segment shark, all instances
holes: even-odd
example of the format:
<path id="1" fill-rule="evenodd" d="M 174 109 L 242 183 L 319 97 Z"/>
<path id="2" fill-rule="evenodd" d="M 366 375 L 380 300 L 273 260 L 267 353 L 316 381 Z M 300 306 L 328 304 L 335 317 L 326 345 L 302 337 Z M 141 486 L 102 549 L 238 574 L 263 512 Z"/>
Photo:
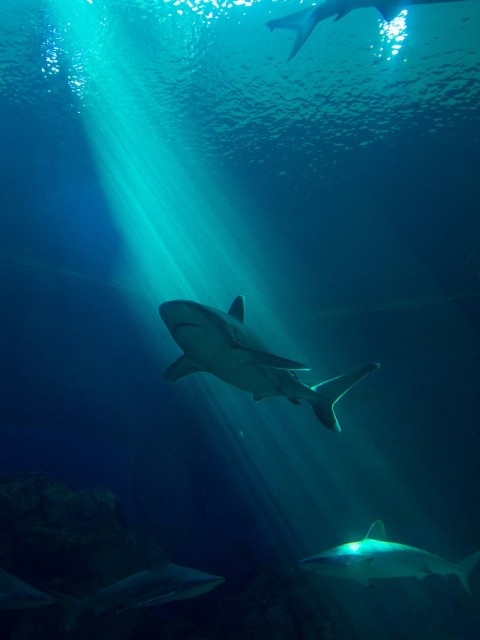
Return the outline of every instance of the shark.
<path id="1" fill-rule="evenodd" d="M 422 579 L 432 574 L 439 574 L 445 576 L 453 574 L 457 576 L 467 591 L 471 593 L 469 581 L 471 573 L 480 559 L 480 550 L 458 563 L 453 563 L 429 552 L 408 545 L 388 541 L 383 521 L 377 520 L 370 527 L 366 535 L 362 540 L 346 543 L 323 552 L 306 558 L 299 562 L 299 568 L 325 576 L 332 576 L 352 579 L 363 585 L 372 586 L 371 580 L 379 578 L 390 578 L 411 577 Z"/>
<path id="2" fill-rule="evenodd" d="M 5 609 L 24 609 L 37 608 L 41 606 L 52 604 L 56 601 L 54 597 L 46 594 L 20 579 L 0 569 L 0 608 Z"/>
<path id="3" fill-rule="evenodd" d="M 365 377 L 378 369 L 380 365 L 376 363 L 369 364 L 353 372 L 327 380 L 310 387 L 302 382 L 295 371 L 310 369 L 306 365 L 274 354 L 254 332 L 244 324 L 245 296 L 236 296 L 227 313 L 190 300 L 176 300 L 164 302 L 159 308 L 160 316 L 183 354 L 169 366 L 164 375 L 165 380 L 174 383 L 194 373 L 206 372 L 239 389 L 252 393 L 255 402 L 275 396 L 281 396 L 298 405 L 303 401 L 310 404 L 318 420 L 329 429 L 337 432 L 341 430 L 335 411 L 335 404 L 347 391 Z"/>
<path id="4" fill-rule="evenodd" d="M 321 0 L 318 4 L 306 9 L 267 22 L 266 26 L 272 31 L 276 29 L 289 29 L 296 32 L 296 38 L 287 61 L 291 60 L 299 51 L 317 24 L 323 20 L 335 16 L 335 21 L 341 19 L 353 10 L 362 8 L 375 7 L 387 22 L 391 22 L 403 10 L 412 5 L 425 4 L 433 4 L 462 1 L 464 0 Z"/>
<path id="5" fill-rule="evenodd" d="M 192 568 L 170 563 L 135 573 L 109 586 L 99 590 L 94 596 L 81 601 L 83 609 L 94 609 L 97 613 L 113 607 L 118 611 L 133 608 L 142 608 L 156 606 L 175 600 L 194 598 L 207 592 L 219 585 L 224 581 L 223 577 L 206 573 Z"/>
<path id="6" fill-rule="evenodd" d="M 79 600 L 66 595 L 54 594 L 67 611 L 66 628 L 71 629 L 75 624 L 77 617 L 82 611 L 93 610 L 96 615 L 110 609 L 118 613 L 129 609 L 159 606 L 171 601 L 194 598 L 211 590 L 225 581 L 223 577 L 211 574 L 192 568 L 171 563 L 163 563 L 152 568 L 135 573 L 99 590 L 92 596 Z"/>

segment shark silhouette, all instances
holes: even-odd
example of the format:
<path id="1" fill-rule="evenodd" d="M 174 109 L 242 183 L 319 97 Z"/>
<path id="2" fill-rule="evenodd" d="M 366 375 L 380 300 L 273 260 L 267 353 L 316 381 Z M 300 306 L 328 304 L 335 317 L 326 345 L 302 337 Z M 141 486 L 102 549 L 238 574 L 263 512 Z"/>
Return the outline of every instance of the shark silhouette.
<path id="1" fill-rule="evenodd" d="M 35 608 L 46 605 L 53 604 L 56 599 L 40 591 L 22 580 L 0 569 L 0 608 L 5 609 L 24 609 Z"/>
<path id="2" fill-rule="evenodd" d="M 120 580 L 98 591 L 92 596 L 79 600 L 59 593 L 55 593 L 57 600 L 64 608 L 66 612 L 66 621 L 65 626 L 68 631 L 75 625 L 77 618 L 82 611 L 92 610 L 97 614 L 107 610 L 112 610 L 118 613 L 135 608 L 147 608 L 161 605 L 171 601 L 194 598 L 207 592 L 224 582 L 224 578 L 191 568 L 171 563 L 163 563 L 153 568 L 138 572 Z"/>
<path id="3" fill-rule="evenodd" d="M 273 354 L 255 333 L 244 325 L 244 296 L 237 296 L 227 313 L 192 301 L 178 300 L 163 303 L 159 309 L 160 315 L 175 341 L 184 352 L 167 370 L 164 375 L 166 380 L 173 383 L 195 372 L 207 372 L 240 389 L 251 392 L 256 401 L 275 396 L 283 396 L 295 404 L 300 404 L 302 400 L 310 404 L 317 418 L 328 428 L 335 431 L 341 430 L 333 408 L 341 396 L 364 377 L 379 368 L 377 363 L 370 364 L 352 373 L 336 377 L 311 387 L 301 382 L 295 371 L 309 369 L 306 365 Z"/>
<path id="4" fill-rule="evenodd" d="M 335 16 L 335 21 L 337 21 L 355 9 L 374 7 L 378 10 L 386 21 L 390 22 L 404 9 L 412 5 L 425 4 L 432 4 L 461 1 L 462 0 L 321 0 L 318 5 L 288 15 L 282 18 L 272 20 L 266 23 L 272 32 L 276 28 L 290 29 L 296 31 L 296 39 L 289 56 L 288 61 L 294 57 L 303 45 L 319 21 Z"/>
<path id="5" fill-rule="evenodd" d="M 383 578 L 414 577 L 418 579 L 422 579 L 431 574 L 449 575 L 454 574 L 458 576 L 466 590 L 470 593 L 469 578 L 471 573 L 476 565 L 480 560 L 480 550 L 457 564 L 450 562 L 438 556 L 414 547 L 398 543 L 387 541 L 384 526 L 382 520 L 377 520 L 371 526 L 363 540 L 346 543 L 324 552 L 304 559 L 298 563 L 301 568 L 321 575 L 347 578 L 351 578 L 364 585 L 370 586 L 370 579 Z"/>

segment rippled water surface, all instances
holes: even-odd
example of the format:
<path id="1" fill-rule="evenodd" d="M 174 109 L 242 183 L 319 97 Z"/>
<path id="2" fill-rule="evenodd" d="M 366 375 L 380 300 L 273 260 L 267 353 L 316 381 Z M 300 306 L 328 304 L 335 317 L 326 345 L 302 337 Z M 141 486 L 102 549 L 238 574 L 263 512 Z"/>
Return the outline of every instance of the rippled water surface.
<path id="1" fill-rule="evenodd" d="M 264 22 L 300 8 L 295 2 L 271 2 L 219 4 L 144 1 L 40 1 L 19 0 L 2 3 L 0 10 L 0 87 L 3 99 L 14 105 L 32 104 L 49 113 L 49 125 L 95 106 L 100 93 L 117 91 L 118 107 L 130 109 L 132 118 L 149 116 L 154 130 L 175 142 L 180 131 L 184 148 L 201 150 L 205 161 L 243 162 L 253 165 L 271 165 L 272 173 L 295 177 L 301 160 L 303 177 L 312 176 L 349 149 L 385 142 L 378 153 L 388 156 L 388 138 L 398 133 L 407 136 L 456 136 L 455 127 L 477 121 L 480 96 L 480 56 L 477 37 L 480 32 L 480 3 L 476 0 L 414 7 L 408 12 L 397 56 L 389 55 L 396 40 L 386 37 L 376 9 L 355 10 L 337 23 L 329 19 L 319 24 L 296 58 L 287 63 L 293 34 L 281 30 L 270 33 Z M 119 84 L 130 90 L 118 93 Z M 471 145 L 480 142 L 473 136 Z"/>

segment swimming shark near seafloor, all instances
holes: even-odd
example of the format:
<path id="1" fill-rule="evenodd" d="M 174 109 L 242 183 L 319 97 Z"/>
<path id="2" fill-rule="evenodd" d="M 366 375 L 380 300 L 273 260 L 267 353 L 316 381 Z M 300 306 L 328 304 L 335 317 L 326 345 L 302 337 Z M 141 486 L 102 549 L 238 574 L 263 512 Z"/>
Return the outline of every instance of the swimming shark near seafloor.
<path id="1" fill-rule="evenodd" d="M 66 611 L 66 628 L 71 629 L 75 624 L 77 618 L 82 611 L 93 610 L 95 614 L 111 609 L 117 613 L 135 608 L 147 608 L 161 605 L 171 601 L 194 598 L 207 592 L 224 582 L 224 578 L 191 568 L 171 563 L 164 563 L 151 569 L 140 571 L 99 590 L 92 596 L 79 600 L 56 593 L 56 597 Z"/>
<path id="2" fill-rule="evenodd" d="M 317 24 L 324 19 L 335 16 L 336 22 L 351 11 L 356 9 L 372 7 L 376 8 L 387 22 L 392 21 L 402 10 L 413 5 L 424 4 L 433 4 L 462 1 L 464 0 L 320 0 L 319 4 L 288 15 L 281 18 L 269 21 L 265 24 L 273 31 L 277 28 L 295 30 L 296 38 L 289 56 L 288 61 L 294 57 L 303 45 Z"/>
<path id="3" fill-rule="evenodd" d="M 480 550 L 456 564 L 421 549 L 387 540 L 382 520 L 377 520 L 372 524 L 363 540 L 343 544 L 334 548 L 304 559 L 299 562 L 300 568 L 325 576 L 350 578 L 366 586 L 371 586 L 371 579 L 384 578 L 415 577 L 422 580 L 430 574 L 446 575 L 456 574 L 465 588 L 471 594 L 469 582 L 470 574 L 480 560 Z"/>
<path id="4" fill-rule="evenodd" d="M 5 609 L 29 609 L 51 604 L 55 602 L 56 599 L 37 589 L 26 582 L 0 569 L 0 608 Z"/>
<path id="5" fill-rule="evenodd" d="M 227 313 L 193 301 L 177 300 L 162 303 L 159 308 L 160 315 L 175 341 L 184 352 L 167 370 L 164 375 L 166 380 L 173 383 L 193 373 L 207 372 L 238 388 L 252 393 L 256 401 L 275 396 L 283 396 L 295 404 L 305 401 L 310 404 L 318 420 L 331 430 L 341 431 L 334 409 L 336 402 L 353 386 L 366 376 L 379 368 L 379 364 L 373 363 L 346 375 L 342 375 L 313 386 L 308 386 L 300 381 L 295 371 L 309 369 L 306 365 L 273 354 L 258 336 L 244 324 L 245 301 L 243 296 L 237 296 Z"/>

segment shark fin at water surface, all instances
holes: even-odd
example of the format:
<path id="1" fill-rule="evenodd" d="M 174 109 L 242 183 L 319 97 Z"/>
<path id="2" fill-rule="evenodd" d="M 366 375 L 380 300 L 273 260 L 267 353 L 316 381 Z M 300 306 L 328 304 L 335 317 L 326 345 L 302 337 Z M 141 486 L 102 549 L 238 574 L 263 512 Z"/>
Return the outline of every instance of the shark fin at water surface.
<path id="1" fill-rule="evenodd" d="M 335 15 L 335 22 L 339 20 L 355 9 L 375 7 L 386 21 L 390 22 L 396 18 L 402 10 L 412 5 L 423 4 L 435 4 L 447 2 L 456 2 L 465 0 L 381 0 L 377 2 L 373 0 L 320 0 L 319 4 L 288 15 L 281 18 L 271 20 L 266 23 L 267 27 L 272 31 L 276 29 L 286 29 L 295 31 L 296 37 L 287 61 L 289 61 L 296 55 L 319 22 Z"/>

